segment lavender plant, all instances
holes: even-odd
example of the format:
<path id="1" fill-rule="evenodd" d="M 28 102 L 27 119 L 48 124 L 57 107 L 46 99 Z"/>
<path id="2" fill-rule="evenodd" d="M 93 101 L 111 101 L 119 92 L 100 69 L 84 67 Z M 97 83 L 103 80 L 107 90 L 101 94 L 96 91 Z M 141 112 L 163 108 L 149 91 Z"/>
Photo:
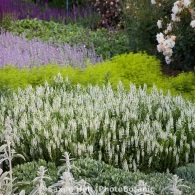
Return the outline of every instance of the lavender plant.
<path id="1" fill-rule="evenodd" d="M 83 68 L 86 67 L 87 63 L 90 62 L 93 64 L 102 61 L 101 56 L 97 56 L 93 49 L 88 50 L 83 46 L 74 46 L 72 47 L 68 44 L 61 45 L 55 46 L 51 43 L 45 43 L 37 39 L 32 39 L 34 40 L 29 41 L 24 37 L 19 37 L 15 36 L 7 32 L 3 32 L 5 33 L 0 34 L 0 68 L 1 68 L 7 65 L 13 65 L 19 68 L 30 68 L 51 63 L 56 64 L 75 67 L 79 67 Z"/>

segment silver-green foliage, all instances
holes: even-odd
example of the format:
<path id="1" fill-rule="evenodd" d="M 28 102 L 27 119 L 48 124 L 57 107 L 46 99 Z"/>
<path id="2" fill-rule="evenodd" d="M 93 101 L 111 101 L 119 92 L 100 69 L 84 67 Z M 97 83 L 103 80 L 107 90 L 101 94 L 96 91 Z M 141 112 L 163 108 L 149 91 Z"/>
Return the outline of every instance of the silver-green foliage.
<path id="1" fill-rule="evenodd" d="M 132 192 L 132 190 L 137 190 L 138 184 L 147 184 L 148 187 L 144 189 L 146 193 L 152 192 L 159 195 L 171 194 L 171 190 L 173 186 L 173 180 L 176 176 L 169 173 L 155 173 L 145 174 L 142 172 L 128 172 L 124 170 L 119 169 L 104 163 L 104 162 L 97 161 L 90 159 L 80 159 L 74 162 L 75 166 L 79 168 L 80 172 L 76 169 L 73 169 L 72 172 L 74 176 L 77 180 L 83 179 L 92 185 L 94 187 L 101 188 L 101 186 L 107 186 L 107 193 L 112 190 L 112 194 L 116 195 L 120 194 L 124 194 L 124 190 L 121 193 L 119 189 L 123 189 L 127 192 Z M 181 187 L 180 189 L 178 185 L 175 186 L 183 192 L 182 194 L 191 194 L 189 195 L 195 194 L 195 186 L 193 183 L 183 180 L 182 184 L 190 187 L 191 188 Z M 167 190 L 162 190 L 168 187 L 170 188 Z M 138 185 L 140 186 L 145 186 L 143 185 Z M 142 182 L 139 181 L 144 181 L 144 183 Z"/>
<path id="2" fill-rule="evenodd" d="M 175 171 L 177 175 L 181 178 L 194 183 L 195 181 L 195 163 L 190 163 L 185 166 L 180 167 L 175 170 L 177 171 Z"/>
<path id="3" fill-rule="evenodd" d="M 21 154 L 17 154 L 14 149 L 13 146 L 13 135 L 12 128 L 10 124 L 10 120 L 9 117 L 6 117 L 5 122 L 5 128 L 2 134 L 1 136 L 0 134 L 0 144 L 1 142 L 0 149 L 0 164 L 7 162 L 9 169 L 9 171 L 2 172 L 4 171 L 1 168 L 0 171 L 0 194 L 12 195 L 16 189 L 15 186 L 14 182 L 15 178 L 13 178 L 12 162 L 13 158 L 18 157 L 20 157 L 24 159 L 25 160 L 23 156 Z M 22 195 L 22 191 L 21 194 Z"/>
<path id="4" fill-rule="evenodd" d="M 58 162 L 64 151 L 70 151 L 73 157 L 89 157 L 101 160 L 116 166 L 122 167 L 126 170 L 144 170 L 144 171 L 173 169 L 179 165 L 194 161 L 195 134 L 194 132 L 195 122 L 194 118 L 195 114 L 195 105 L 183 99 L 179 96 L 173 98 L 170 94 L 166 96 L 154 86 L 150 94 L 147 93 L 147 86 L 137 88 L 132 84 L 129 91 L 125 90 L 124 86 L 120 83 L 116 92 L 112 89 L 110 84 L 101 87 L 88 85 L 86 88 L 80 85 L 73 87 L 69 81 L 58 75 L 51 86 L 47 83 L 43 86 L 39 86 L 34 89 L 30 86 L 23 90 L 19 90 L 8 97 L 1 96 L 0 117 L 0 126 L 4 127 L 5 118 L 9 116 L 13 130 L 15 147 L 17 151 L 24 154 L 27 159 L 38 158 L 43 156 L 46 160 L 52 160 Z"/>
<path id="5" fill-rule="evenodd" d="M 48 162 L 48 163 L 44 160 L 40 159 L 37 161 L 27 162 L 27 163 L 19 165 L 19 164 L 14 167 L 13 170 L 13 175 L 16 179 L 17 177 L 17 191 L 19 191 L 23 189 L 25 189 L 26 194 L 30 194 L 30 193 L 33 189 L 33 181 L 35 177 L 36 179 L 37 173 L 37 172 L 41 166 L 44 166 L 47 170 L 47 175 L 49 175 L 50 176 L 52 180 L 46 180 L 46 186 L 50 186 L 53 183 L 57 182 L 58 178 L 57 172 L 57 168 L 55 164 L 56 163 Z"/>
<path id="6" fill-rule="evenodd" d="M 170 186 L 169 178 L 174 177 L 171 174 L 159 173 L 144 174 L 141 172 L 136 172 L 134 173 L 119 169 L 115 168 L 100 161 L 96 161 L 91 159 L 79 159 L 74 161 L 74 165 L 71 170 L 71 174 L 72 172 L 74 177 L 74 182 L 79 181 L 79 184 L 90 184 L 93 189 L 101 189 L 105 186 L 107 189 L 105 195 L 108 195 L 111 190 L 113 191 L 112 194 L 124 194 L 124 191 L 120 192 L 119 193 L 119 189 L 125 189 L 126 192 L 131 192 L 131 189 L 137 189 L 136 187 L 139 181 L 143 181 L 147 183 L 149 187 L 146 192 L 150 190 L 154 192 L 155 195 L 159 194 L 166 195 L 172 193 L 169 191 L 162 191 L 166 186 Z M 48 170 L 47 175 L 55 174 L 57 177 L 57 172 L 56 168 L 52 162 L 52 166 L 48 166 L 47 164 L 39 161 L 35 169 L 35 162 L 31 163 L 26 163 L 17 167 L 13 169 L 13 173 L 17 171 L 17 177 L 18 175 L 17 181 L 29 181 L 33 180 L 36 176 L 36 169 L 37 171 L 40 164 L 45 165 Z M 190 195 L 195 194 L 195 185 L 190 182 L 184 181 L 181 183 L 188 186 L 191 188 L 181 188 L 183 194 L 188 194 Z M 26 194 L 29 194 L 29 187 L 32 191 L 33 186 L 31 182 L 31 184 L 22 188 L 26 190 Z M 50 184 L 46 182 L 46 186 L 51 186 L 52 183 L 60 184 L 58 183 L 55 176 L 55 180 L 50 181 Z M 19 175 L 23 176 L 23 180 L 19 180 Z M 30 167 L 34 167 L 34 173 L 32 170 Z M 49 187 L 50 191 L 53 188 Z M 64 170 L 68 173 L 67 169 Z"/>

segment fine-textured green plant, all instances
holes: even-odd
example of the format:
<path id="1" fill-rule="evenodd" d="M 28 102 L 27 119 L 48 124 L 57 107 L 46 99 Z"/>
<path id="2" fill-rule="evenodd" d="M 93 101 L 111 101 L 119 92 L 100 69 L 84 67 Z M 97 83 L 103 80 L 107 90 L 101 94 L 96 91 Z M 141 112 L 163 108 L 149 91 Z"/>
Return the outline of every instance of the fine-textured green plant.
<path id="1" fill-rule="evenodd" d="M 194 83 L 195 77 L 194 73 L 183 73 L 177 76 L 172 78 L 163 76 L 160 69 L 160 62 L 153 57 L 149 56 L 145 54 L 133 54 L 131 53 L 118 56 L 109 61 L 104 62 L 100 63 L 96 66 L 89 66 L 84 70 L 78 69 L 74 69 L 70 67 L 60 67 L 56 65 L 49 65 L 42 67 L 38 68 L 18 70 L 18 69 L 10 66 L 0 70 L 0 87 L 1 93 L 9 89 L 17 90 L 18 87 L 25 88 L 30 84 L 34 87 L 38 85 L 44 84 L 45 80 L 50 81 L 54 75 L 57 75 L 59 71 L 62 75 L 64 77 L 68 76 L 74 84 L 79 83 L 86 85 L 89 83 L 94 85 L 97 84 L 101 85 L 110 82 L 115 89 L 120 79 L 127 88 L 130 82 L 135 83 L 137 86 L 147 84 L 149 88 L 154 84 L 165 92 L 169 89 L 173 95 L 181 94 L 184 97 L 194 101 L 195 93 Z"/>
<path id="2" fill-rule="evenodd" d="M 108 165 L 101 161 L 96 161 L 88 158 L 86 159 L 82 159 L 74 160 L 74 165 L 71 170 L 73 174 L 75 181 L 79 181 L 76 186 L 83 184 L 81 181 L 86 181 L 84 185 L 88 184 L 87 185 L 89 190 L 89 184 L 95 189 L 99 191 L 106 188 L 106 195 L 111 193 L 115 195 L 118 194 L 124 194 L 124 192 L 131 192 L 136 189 L 138 189 L 134 187 L 141 182 L 139 181 L 146 181 L 148 185 L 147 191 L 151 190 L 155 193 L 152 193 L 160 195 L 169 194 L 171 193 L 161 191 L 167 186 L 169 186 L 169 178 L 174 177 L 170 174 L 160 173 L 152 173 L 147 175 L 143 173 L 139 172 L 134 173 L 112 167 L 111 165 Z M 48 163 L 48 165 L 45 161 L 41 160 L 39 162 L 35 162 L 27 163 L 14 167 L 13 172 L 15 176 L 19 177 L 19 182 L 24 183 L 28 180 L 32 181 L 36 176 L 36 170 L 38 170 L 39 166 L 45 166 L 46 170 L 48 168 L 47 175 L 52 176 L 53 174 L 52 181 L 46 182 L 46 186 L 51 186 L 52 183 L 57 183 L 59 179 L 57 175 L 57 169 L 54 163 Z M 191 182 L 187 181 L 183 181 L 182 185 L 183 184 L 191 188 L 182 188 L 183 194 L 187 194 L 194 195 L 195 189 L 195 185 Z M 22 189 L 25 189 L 27 195 L 32 189 L 32 185 L 27 185 Z M 53 188 L 49 187 L 50 191 Z"/>
<path id="3" fill-rule="evenodd" d="M 72 170 L 74 176 L 77 180 L 81 179 L 81 178 L 85 180 L 93 186 L 93 188 L 100 188 L 104 186 L 108 187 L 107 192 L 111 191 L 110 192 L 113 194 L 124 194 L 124 189 L 127 191 L 132 192 L 133 187 L 141 180 L 146 181 L 149 187 L 148 186 L 148 191 L 151 190 L 156 194 L 160 195 L 161 194 L 170 194 L 170 193 L 162 191 L 166 186 L 169 186 L 169 178 L 173 177 L 173 175 L 166 173 L 168 174 L 162 173 L 156 173 L 144 174 L 140 172 L 133 173 L 131 172 L 127 172 L 123 170 L 115 168 L 100 161 L 96 161 L 91 159 L 80 159 L 74 162 L 75 166 L 79 168 L 80 172 L 76 169 Z M 194 190 L 195 188 L 194 184 L 190 182 L 186 181 L 183 181 L 182 185 L 183 184 L 190 187 L 191 188 L 181 188 L 183 192 L 183 194 L 195 194 Z M 121 192 L 118 192 L 120 188 Z"/>
<path id="4" fill-rule="evenodd" d="M 176 169 L 175 173 L 181 178 L 185 180 L 189 181 L 193 183 L 195 183 L 195 165 L 194 163 L 190 163 L 185 166 L 180 167 Z"/>
<path id="5" fill-rule="evenodd" d="M 79 72 L 79 69 L 74 69 L 70 67 L 61 67 L 57 65 L 45 65 L 47 66 L 42 66 L 38 68 L 35 67 L 31 69 L 19 69 L 13 66 L 7 66 L 0 70 L 0 90 L 2 94 L 6 94 L 4 93 L 11 91 L 9 90 L 17 91 L 18 87 L 22 88 L 23 89 L 29 85 L 31 85 L 34 87 L 44 84 L 45 81 L 51 82 L 51 81 L 55 75 L 56 75 L 60 72 L 64 77 L 68 76 L 69 77 L 76 82 L 80 80 L 78 79 L 79 80 L 76 79 L 81 71 L 81 69 Z"/>
<path id="6" fill-rule="evenodd" d="M 153 57 L 146 54 L 139 53 L 135 54 L 132 53 L 116 56 L 110 60 L 97 64 L 96 66 L 90 65 L 84 70 L 82 69 L 74 69 L 70 67 L 61 67 L 57 65 L 48 65 L 37 68 L 30 69 L 25 69 L 19 70 L 11 66 L 0 69 L 0 94 L 10 89 L 16 91 L 19 87 L 23 89 L 29 85 L 35 86 L 44 84 L 44 81 L 51 82 L 52 78 L 60 72 L 63 77 L 69 77 L 74 85 L 75 84 L 80 83 L 84 85 L 90 84 L 94 85 L 98 84 L 100 86 L 109 82 L 110 82 L 115 90 L 119 80 L 124 84 L 128 90 L 130 82 L 136 84 L 137 86 L 147 84 L 148 88 L 150 88 L 155 84 L 158 89 L 162 89 L 166 94 L 168 89 L 170 90 L 173 95 L 177 95 L 181 94 L 183 97 L 195 102 L 195 90 L 194 86 L 195 76 L 192 72 L 190 73 L 183 73 L 175 77 L 168 77 L 163 75 L 161 71 L 161 66 L 160 61 Z"/>
<path id="7" fill-rule="evenodd" d="M 185 97 L 191 99 L 193 101 L 195 101 L 195 84 L 194 86 L 195 78 L 195 74 L 193 72 L 185 73 L 184 72 L 180 74 L 176 77 L 171 79 L 172 87 L 173 88 L 179 93 L 181 93 L 183 97 Z"/>
<path id="8" fill-rule="evenodd" d="M 13 175 L 16 179 L 17 177 L 17 184 L 18 190 L 23 189 L 25 189 L 26 194 L 29 194 L 33 189 L 33 179 L 36 178 L 39 167 L 43 166 L 47 169 L 47 173 L 51 178 L 51 180 L 47 180 L 46 183 L 47 186 L 50 186 L 52 183 L 57 182 L 58 178 L 57 172 L 57 168 L 55 164 L 56 163 L 48 162 L 48 164 L 45 160 L 41 160 L 41 159 L 37 161 L 34 161 L 19 165 L 16 165 L 13 169 Z"/>
<path id="9" fill-rule="evenodd" d="M 118 54 L 121 54 L 128 51 L 128 40 L 126 35 L 118 31 L 114 32 L 110 32 L 105 29 L 98 29 L 97 31 L 93 31 L 80 27 L 76 24 L 72 25 L 73 24 L 64 25 L 53 22 L 48 22 L 35 19 L 31 20 L 27 18 L 26 20 L 22 20 L 12 23 L 7 29 L 12 32 L 18 34 L 23 34 L 29 39 L 35 38 L 39 38 L 45 41 L 50 41 L 54 43 L 68 43 L 72 45 L 84 45 L 88 48 L 94 47 L 95 51 L 99 54 L 102 54 L 104 58 L 108 58 Z"/>

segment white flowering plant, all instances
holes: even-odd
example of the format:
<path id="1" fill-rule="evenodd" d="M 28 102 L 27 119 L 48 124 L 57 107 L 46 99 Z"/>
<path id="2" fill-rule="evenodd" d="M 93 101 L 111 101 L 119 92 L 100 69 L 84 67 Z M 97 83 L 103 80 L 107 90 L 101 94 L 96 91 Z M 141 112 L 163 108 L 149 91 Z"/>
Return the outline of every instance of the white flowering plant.
<path id="1" fill-rule="evenodd" d="M 146 85 L 137 89 L 133 84 L 127 92 L 121 82 L 118 84 L 117 91 L 113 90 L 110 84 L 101 87 L 89 85 L 85 87 L 79 84 L 73 87 L 68 79 L 64 79 L 59 74 L 51 86 L 46 82 L 44 86 L 39 86 L 34 89 L 30 86 L 23 90 L 19 89 L 18 93 L 14 93 L 8 97 L 1 96 L 0 117 L 0 123 L 3 127 L 5 119 L 9 116 L 13 132 L 13 139 L 15 147 L 19 153 L 22 153 L 28 161 L 39 158 L 43 158 L 48 161 L 58 162 L 65 150 L 71 153 L 73 157 L 90 157 L 94 159 L 99 159 L 116 166 L 122 167 L 126 170 L 142 170 L 147 171 L 158 170 L 162 171 L 168 169 L 173 170 L 179 165 L 194 161 L 195 142 L 194 141 L 195 136 L 194 131 L 195 124 L 193 118 L 195 114 L 195 105 L 179 96 L 173 97 L 169 94 L 165 96 L 154 86 L 149 95 Z"/>
<path id="2" fill-rule="evenodd" d="M 121 2 L 123 2 L 122 11 L 123 9 L 123 17 L 125 29 L 127 31 L 129 38 L 129 47 L 130 51 L 136 52 L 141 51 L 145 51 L 149 54 L 153 55 L 157 55 L 161 57 L 158 53 L 156 49 L 156 35 L 158 31 L 158 26 L 157 28 L 156 22 L 161 18 L 166 15 L 170 15 L 170 10 L 171 6 L 174 1 L 175 0 L 163 0 L 164 3 L 161 5 L 160 9 L 155 9 L 150 0 L 126 0 Z"/>
<path id="3" fill-rule="evenodd" d="M 159 33 L 157 35 L 157 41 L 158 43 L 157 48 L 158 52 L 161 52 L 165 57 L 165 62 L 175 69 L 186 70 L 191 70 L 195 65 L 195 55 L 194 57 L 195 49 L 195 2 L 191 0 L 180 0 L 173 2 L 170 9 L 170 13 L 165 14 L 160 17 L 156 22 L 159 29 Z M 160 11 L 162 9 L 166 2 L 158 0 L 152 0 L 151 2 L 155 7 L 155 9 Z"/>

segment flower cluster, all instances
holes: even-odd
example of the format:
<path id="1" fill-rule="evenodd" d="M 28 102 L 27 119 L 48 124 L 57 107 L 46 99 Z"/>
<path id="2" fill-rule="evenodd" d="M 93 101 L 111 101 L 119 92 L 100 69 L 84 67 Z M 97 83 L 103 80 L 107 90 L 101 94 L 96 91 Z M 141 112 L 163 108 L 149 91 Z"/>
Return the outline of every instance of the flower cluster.
<path id="1" fill-rule="evenodd" d="M 167 24 L 167 28 L 166 28 L 163 33 L 165 34 L 160 33 L 156 35 L 158 43 L 157 48 L 157 49 L 160 53 L 161 51 L 165 57 L 165 60 L 167 64 L 170 64 L 172 60 L 171 57 L 173 53 L 173 49 L 175 45 L 175 42 L 176 36 L 173 35 L 173 27 L 174 27 L 176 23 L 181 21 L 181 14 L 184 9 L 190 12 L 192 21 L 191 20 L 190 26 L 193 28 L 195 28 L 195 17 L 194 13 L 195 13 L 194 9 L 190 9 L 191 1 L 192 0 L 178 0 L 173 4 L 171 16 L 171 22 Z M 162 20 L 158 20 L 157 23 L 158 28 L 161 29 L 162 27 L 163 22 Z M 157 1 L 155 0 L 151 0 L 151 3 L 155 5 L 157 5 Z M 157 6 L 161 6 L 160 2 Z"/>
<path id="2" fill-rule="evenodd" d="M 171 17 L 172 21 L 177 22 L 179 22 L 181 20 L 179 15 L 183 10 L 184 9 L 189 7 L 191 3 L 191 0 L 179 0 L 181 1 L 176 1 L 174 4 L 173 9 L 172 7 L 172 12 Z"/>
<path id="3" fill-rule="evenodd" d="M 163 55 L 166 56 L 165 59 L 167 64 L 170 64 L 171 60 L 171 57 L 173 52 L 172 50 L 175 45 L 175 42 L 176 36 L 169 36 L 171 35 L 164 36 L 164 34 L 160 33 L 158 34 L 157 35 L 157 40 L 159 44 L 158 43 L 157 48 L 158 52 L 163 52 Z"/>

